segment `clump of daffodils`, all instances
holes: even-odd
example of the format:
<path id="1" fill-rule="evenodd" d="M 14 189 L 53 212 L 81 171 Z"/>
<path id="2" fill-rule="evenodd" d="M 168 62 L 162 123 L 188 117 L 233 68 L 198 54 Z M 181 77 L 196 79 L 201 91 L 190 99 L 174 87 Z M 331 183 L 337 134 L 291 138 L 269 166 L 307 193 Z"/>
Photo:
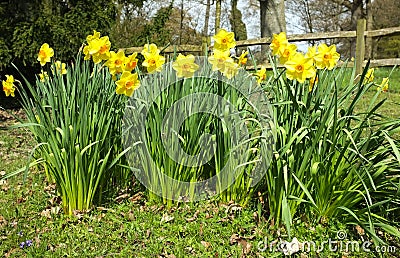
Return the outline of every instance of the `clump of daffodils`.
<path id="1" fill-rule="evenodd" d="M 247 63 L 247 59 L 248 51 L 242 52 L 237 61 L 231 57 L 231 49 L 236 46 L 236 42 L 234 38 L 234 32 L 229 32 L 224 29 L 220 29 L 216 35 L 212 37 L 215 43 L 214 44 L 213 51 L 212 55 L 208 57 L 209 64 L 212 64 L 212 71 L 218 71 L 222 73 L 226 78 L 230 79 L 236 75 L 241 65 L 245 65 Z"/>
<path id="2" fill-rule="evenodd" d="M 284 32 L 273 35 L 273 39 L 270 45 L 273 54 L 279 58 L 279 62 L 286 68 L 286 77 L 291 80 L 296 80 L 303 84 L 306 80 L 310 80 L 310 92 L 317 81 L 316 73 L 317 69 L 325 69 L 332 70 L 336 65 L 340 57 L 340 54 L 336 52 L 336 46 L 334 45 L 328 47 L 326 44 L 321 44 L 317 46 L 309 47 L 307 53 L 304 54 L 297 51 L 297 45 L 289 43 Z"/>
<path id="3" fill-rule="evenodd" d="M 274 35 L 270 46 L 272 53 L 278 57 L 281 64 L 285 65 L 287 78 L 291 80 L 296 80 L 302 83 L 309 79 L 310 88 L 310 92 L 317 82 L 316 69 L 333 69 L 341 56 L 336 52 L 335 44 L 329 47 L 325 44 L 309 48 L 306 54 L 301 53 L 297 51 L 297 46 L 288 42 L 284 32 Z M 136 70 L 138 63 L 137 53 L 135 52 L 128 56 L 122 50 L 115 52 L 111 50 L 111 43 L 108 36 L 101 36 L 100 33 L 94 30 L 93 34 L 86 37 L 86 43 L 83 49 L 84 60 L 92 60 L 96 64 L 103 63 L 110 73 L 115 81 L 116 87 L 116 93 L 131 96 L 136 89 L 140 87 L 140 77 Z M 220 29 L 214 37 L 213 35 L 214 43 L 212 54 L 208 57 L 208 61 L 212 66 L 212 71 L 222 73 L 226 78 L 230 79 L 236 76 L 241 66 L 245 66 L 247 62 L 248 51 L 243 51 L 239 57 L 235 57 L 231 55 L 231 50 L 236 47 L 235 36 L 233 32 L 229 32 L 224 29 Z M 161 52 L 155 44 L 146 44 L 141 52 L 144 59 L 142 66 L 146 68 L 148 73 L 160 72 L 165 62 L 165 57 L 160 54 Z M 195 57 L 192 55 L 186 55 L 179 54 L 172 65 L 178 77 L 191 78 L 199 68 L 199 65 L 195 63 Z M 54 51 L 46 42 L 40 48 L 37 59 L 42 67 L 49 63 L 54 55 Z M 7 76 L 7 80 L 3 82 L 3 89 L 7 96 L 14 96 L 15 87 L 13 76 Z M 62 75 L 67 74 L 67 68 L 66 64 L 56 60 L 51 68 L 53 75 Z M 254 75 L 255 75 L 259 84 L 266 80 L 267 76 L 266 67 L 261 67 Z M 40 81 L 45 82 L 51 79 L 48 73 L 42 70 L 38 76 Z M 387 90 L 388 84 L 383 82 L 381 87 L 382 91 Z M 368 79 L 373 78 L 373 73 Z"/>

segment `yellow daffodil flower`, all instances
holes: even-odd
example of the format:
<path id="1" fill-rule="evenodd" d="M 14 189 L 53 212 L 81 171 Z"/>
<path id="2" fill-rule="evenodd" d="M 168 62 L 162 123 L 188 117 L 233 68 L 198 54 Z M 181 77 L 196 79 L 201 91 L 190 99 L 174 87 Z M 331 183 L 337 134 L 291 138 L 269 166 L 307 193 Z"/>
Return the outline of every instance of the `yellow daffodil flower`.
<path id="1" fill-rule="evenodd" d="M 195 63 L 195 58 L 193 55 L 189 55 L 185 56 L 181 54 L 179 54 L 175 62 L 174 61 L 172 66 L 173 68 L 177 73 L 177 77 L 182 77 L 189 78 L 193 76 L 194 72 L 198 70 L 199 66 Z"/>
<path id="2" fill-rule="evenodd" d="M 84 60 L 88 60 L 92 57 L 95 64 L 99 63 L 103 60 L 108 60 L 110 56 L 110 53 L 111 43 L 108 36 L 104 36 L 100 38 L 99 39 L 100 34 L 99 33 L 95 31 L 93 36 L 89 35 L 87 38 L 88 42 L 87 40 L 88 45 L 84 47 L 83 52 L 85 55 Z"/>
<path id="3" fill-rule="evenodd" d="M 286 44 L 282 49 L 281 47 L 281 52 L 279 54 L 279 60 L 281 64 L 285 64 L 291 57 L 292 56 L 296 53 L 297 47 L 295 44 Z"/>
<path id="4" fill-rule="evenodd" d="M 238 60 L 238 64 L 241 65 L 246 65 L 247 61 L 248 60 L 246 56 L 250 53 L 247 51 L 242 51 L 242 53 L 239 57 Z"/>
<path id="5" fill-rule="evenodd" d="M 50 45 L 46 43 L 44 43 L 40 48 L 38 55 L 37 61 L 39 61 L 41 65 L 42 66 L 43 66 L 48 62 L 50 62 L 52 56 L 53 58 L 54 54 L 54 50 L 48 46 Z"/>
<path id="6" fill-rule="evenodd" d="M 140 86 L 140 82 L 138 78 L 138 74 L 136 73 L 132 74 L 131 72 L 125 71 L 124 70 L 121 77 L 116 83 L 117 86 L 116 91 L 117 94 L 123 94 L 129 97 L 132 96 L 133 92 Z"/>
<path id="7" fill-rule="evenodd" d="M 266 80 L 267 75 L 266 73 L 266 69 L 265 67 L 261 67 L 261 69 L 254 74 L 257 78 L 257 82 L 260 84 L 261 82 Z"/>
<path id="8" fill-rule="evenodd" d="M 110 58 L 106 61 L 105 65 L 108 67 L 111 75 L 119 74 L 123 72 L 124 70 L 125 65 L 127 62 L 127 58 L 124 53 L 124 51 L 118 51 L 118 53 L 113 52 L 115 51 L 110 51 Z"/>
<path id="9" fill-rule="evenodd" d="M 67 74 L 66 65 L 67 64 L 60 62 L 62 61 L 56 61 L 55 64 L 56 72 L 62 74 L 62 75 Z M 54 71 L 53 72 L 54 74 Z"/>
<path id="10" fill-rule="evenodd" d="M 98 32 L 95 30 L 94 29 L 93 35 L 88 35 L 86 38 L 86 39 L 88 43 L 88 45 L 91 41 L 95 40 L 98 40 L 100 37 L 100 32 Z"/>
<path id="11" fill-rule="evenodd" d="M 232 32 L 228 32 L 224 29 L 220 29 L 217 34 L 212 37 L 213 38 L 215 42 L 214 45 L 214 49 L 217 49 L 221 51 L 229 50 L 229 49 L 234 47 L 236 46 L 236 42 L 234 38 L 234 33 Z"/>
<path id="12" fill-rule="evenodd" d="M 282 50 L 288 43 L 288 41 L 286 37 L 286 33 L 284 32 L 282 32 L 278 34 L 274 34 L 273 37 L 272 41 L 270 45 L 270 49 L 272 50 L 273 55 L 279 55 L 282 51 Z"/>
<path id="13" fill-rule="evenodd" d="M 307 48 L 309 49 L 308 50 L 305 55 L 306 58 L 309 58 L 313 60 L 313 62 L 315 62 L 315 58 L 317 54 L 317 51 L 316 46 L 311 46 Z"/>
<path id="14" fill-rule="evenodd" d="M 233 61 L 231 57 L 230 58 L 230 53 L 229 49 L 222 51 L 214 48 L 213 55 L 208 57 L 208 60 L 211 65 L 212 63 L 212 71 L 224 71 L 225 67 L 225 63 L 228 61 L 229 63 L 231 60 Z"/>
<path id="15" fill-rule="evenodd" d="M 137 53 L 135 52 L 133 53 L 129 56 L 126 58 L 126 62 L 124 67 L 124 71 L 128 71 L 130 72 L 136 68 L 138 60 L 137 57 Z"/>
<path id="16" fill-rule="evenodd" d="M 320 44 L 318 47 L 318 52 L 316 56 L 315 57 L 316 65 L 318 69 L 322 69 L 327 68 L 328 70 L 332 70 L 337 63 L 340 57 L 340 54 L 336 52 L 336 47 L 337 46 L 333 45 L 329 47 L 325 44 Z"/>
<path id="17" fill-rule="evenodd" d="M 14 83 L 15 81 L 13 75 L 6 75 L 6 80 L 4 81 L 2 81 L 3 90 L 8 98 L 9 95 L 10 96 L 15 97 L 15 88 Z"/>
<path id="18" fill-rule="evenodd" d="M 389 87 L 389 78 L 385 77 L 384 79 L 383 77 L 381 84 L 377 87 L 377 91 L 380 91 L 387 92 Z"/>
<path id="19" fill-rule="evenodd" d="M 372 68 L 368 69 L 368 70 L 363 81 L 363 84 L 367 84 L 368 83 L 373 82 L 374 78 L 374 68 Z"/>
<path id="20" fill-rule="evenodd" d="M 222 71 L 223 75 L 229 79 L 230 79 L 235 76 L 238 72 L 239 68 L 239 64 L 235 63 L 233 59 L 228 59 L 225 63 L 224 70 Z"/>
<path id="21" fill-rule="evenodd" d="M 149 44 L 151 45 L 146 44 L 143 49 L 141 53 L 144 57 L 145 59 L 143 63 L 141 64 L 145 67 L 147 67 L 147 72 L 149 73 L 153 73 L 156 71 L 161 71 L 162 67 L 162 66 L 165 62 L 165 58 L 163 56 L 159 55 L 160 51 L 155 44 Z"/>
<path id="22" fill-rule="evenodd" d="M 315 68 L 313 65 L 313 61 L 309 58 L 305 58 L 305 57 L 302 53 L 296 52 L 298 53 L 294 54 L 290 60 L 286 62 L 284 66 L 285 66 L 287 70 L 286 73 L 287 78 L 291 80 L 296 80 L 301 83 L 302 83 L 308 78 L 310 78 L 315 77 L 316 73 Z"/>
<path id="23" fill-rule="evenodd" d="M 43 82 L 44 82 L 49 79 L 48 73 L 45 71 L 41 71 L 43 72 L 39 74 L 40 81 Z"/>
<path id="24" fill-rule="evenodd" d="M 145 44 L 141 53 L 144 57 L 147 54 L 159 54 L 160 52 L 160 51 L 157 46 L 157 45 L 153 43 L 151 44 Z"/>

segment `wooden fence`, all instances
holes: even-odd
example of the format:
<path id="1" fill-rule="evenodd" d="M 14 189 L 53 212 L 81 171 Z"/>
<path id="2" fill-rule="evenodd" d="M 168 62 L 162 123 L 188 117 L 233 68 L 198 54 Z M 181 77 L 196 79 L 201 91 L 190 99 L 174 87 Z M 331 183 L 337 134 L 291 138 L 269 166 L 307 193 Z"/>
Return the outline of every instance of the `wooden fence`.
<path id="1" fill-rule="evenodd" d="M 365 59 L 365 46 L 366 38 L 370 38 L 386 36 L 400 35 L 400 27 L 385 28 L 376 30 L 366 31 L 366 19 L 361 19 L 357 21 L 357 31 L 340 31 L 316 33 L 297 34 L 287 35 L 288 41 L 292 42 L 307 41 L 331 39 L 350 38 L 356 38 L 356 47 L 355 62 L 350 62 L 349 65 L 356 65 L 356 69 L 357 73 L 361 73 L 362 69 L 366 62 Z M 207 46 L 207 40 L 204 40 L 203 46 L 191 45 L 168 46 L 162 51 L 166 53 L 183 52 L 195 52 L 200 53 L 204 52 Z M 237 41 L 236 47 L 255 46 L 269 44 L 271 43 L 272 39 L 271 37 L 266 37 L 264 38 L 260 38 Z M 400 58 L 392 58 L 390 59 L 379 59 L 371 60 L 370 66 L 372 67 L 400 65 Z M 127 53 L 138 52 L 142 51 L 142 47 L 131 47 L 124 49 Z"/>

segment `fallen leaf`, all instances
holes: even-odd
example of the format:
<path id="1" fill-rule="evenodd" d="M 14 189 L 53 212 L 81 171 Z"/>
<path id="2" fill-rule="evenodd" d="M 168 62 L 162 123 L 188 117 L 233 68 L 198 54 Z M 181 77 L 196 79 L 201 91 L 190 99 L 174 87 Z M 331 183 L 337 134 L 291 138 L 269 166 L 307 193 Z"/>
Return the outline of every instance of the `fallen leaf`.
<path id="1" fill-rule="evenodd" d="M 133 196 L 129 198 L 129 202 L 130 201 L 134 203 L 138 202 L 142 199 L 143 195 L 143 194 L 139 192 L 140 193 L 138 193 Z"/>
<path id="2" fill-rule="evenodd" d="M 253 218 L 256 222 L 260 222 L 259 217 L 257 212 L 255 211 L 253 214 Z"/>
<path id="3" fill-rule="evenodd" d="M 44 191 L 49 192 L 54 191 L 56 188 L 56 184 L 55 183 L 53 184 L 49 184 L 44 187 Z"/>
<path id="4" fill-rule="evenodd" d="M 54 205 L 61 204 L 61 198 L 58 196 L 53 196 L 49 201 L 51 205 Z"/>
<path id="5" fill-rule="evenodd" d="M 23 203 L 26 202 L 26 198 L 22 197 L 21 197 L 17 199 L 17 204 Z"/>
<path id="6" fill-rule="evenodd" d="M 162 218 L 161 219 L 160 223 L 166 223 L 170 222 L 174 220 L 174 217 L 172 216 L 170 216 L 166 213 L 164 213 Z"/>
<path id="7" fill-rule="evenodd" d="M 7 225 L 7 221 L 5 220 L 3 216 L 0 215 L 0 227 L 6 226 Z"/>
<path id="8" fill-rule="evenodd" d="M 55 206 L 57 207 L 51 207 L 51 214 L 58 214 L 61 209 L 59 206 Z"/>
<path id="9" fill-rule="evenodd" d="M 115 210 L 106 208 L 104 207 L 97 207 L 97 210 L 102 211 L 110 212 L 115 213 Z"/>
<path id="10" fill-rule="evenodd" d="M 246 255 L 250 253 L 251 249 L 251 243 L 247 242 L 247 241 L 242 239 L 241 241 L 240 239 L 240 244 L 242 247 L 242 255 Z"/>
<path id="11" fill-rule="evenodd" d="M 237 242 L 241 239 L 238 234 L 233 234 L 230 238 L 229 243 L 230 241 L 230 245 L 232 245 L 236 243 L 239 243 Z"/>
<path id="12" fill-rule="evenodd" d="M 194 213 L 193 217 L 190 218 L 186 218 L 187 223 L 188 222 L 192 222 L 196 220 L 198 216 L 198 214 L 201 212 L 198 210 Z"/>
<path id="13" fill-rule="evenodd" d="M 123 200 L 128 198 L 129 196 L 129 194 L 123 194 L 115 198 L 115 201 L 119 203 L 123 201 Z"/>
<path id="14" fill-rule="evenodd" d="M 205 241 L 201 241 L 201 244 L 207 249 L 212 245 L 210 243 Z"/>
<path id="15" fill-rule="evenodd" d="M 357 227 L 355 227 L 357 231 L 358 234 L 360 235 L 364 235 L 365 233 L 364 229 L 358 225 L 355 226 Z"/>
<path id="16" fill-rule="evenodd" d="M 47 209 L 43 210 L 40 214 L 43 218 L 44 217 L 51 219 L 52 218 L 51 215 L 51 209 Z"/>

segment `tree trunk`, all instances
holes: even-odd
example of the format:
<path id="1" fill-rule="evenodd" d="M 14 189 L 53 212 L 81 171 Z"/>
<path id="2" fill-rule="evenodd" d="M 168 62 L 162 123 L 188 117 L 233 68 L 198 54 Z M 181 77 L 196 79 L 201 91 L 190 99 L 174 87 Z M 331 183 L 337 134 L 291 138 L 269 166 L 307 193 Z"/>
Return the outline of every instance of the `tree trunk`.
<path id="1" fill-rule="evenodd" d="M 221 8 L 222 0 L 216 0 L 216 6 L 215 23 L 215 34 L 217 33 L 220 28 L 221 12 Z"/>
<path id="2" fill-rule="evenodd" d="M 260 2 L 261 34 L 261 37 L 270 37 L 274 34 L 282 32 L 286 32 L 285 8 L 284 0 L 259 0 Z M 268 50 L 268 45 L 262 45 L 261 49 L 263 58 Z"/>
<path id="3" fill-rule="evenodd" d="M 181 4 L 180 19 L 180 25 L 179 40 L 179 45 L 182 45 L 182 38 L 183 28 L 184 12 L 184 0 L 181 0 Z"/>
<path id="4" fill-rule="evenodd" d="M 202 35 L 203 33 L 203 37 L 207 37 L 208 35 L 209 23 L 210 17 L 211 1 L 209 0 L 207 0 L 206 6 L 205 17 L 203 30 Z"/>
<path id="5" fill-rule="evenodd" d="M 373 22 L 372 7 L 371 0 L 366 0 L 366 4 L 367 24 L 367 31 L 371 31 L 373 28 Z M 366 46 L 365 57 L 368 59 L 372 59 L 373 57 L 373 40 L 371 37 L 367 37 L 366 40 Z"/>
<path id="6" fill-rule="evenodd" d="M 242 18 L 242 14 L 240 10 L 237 7 L 238 0 L 231 0 L 231 9 L 230 22 L 233 33 L 234 32 L 235 36 L 235 40 L 239 41 L 240 40 L 246 40 L 247 38 L 247 32 L 246 25 L 243 21 Z M 240 54 L 242 51 L 247 49 L 247 47 L 239 47 L 237 48 L 236 49 L 236 54 Z"/>

